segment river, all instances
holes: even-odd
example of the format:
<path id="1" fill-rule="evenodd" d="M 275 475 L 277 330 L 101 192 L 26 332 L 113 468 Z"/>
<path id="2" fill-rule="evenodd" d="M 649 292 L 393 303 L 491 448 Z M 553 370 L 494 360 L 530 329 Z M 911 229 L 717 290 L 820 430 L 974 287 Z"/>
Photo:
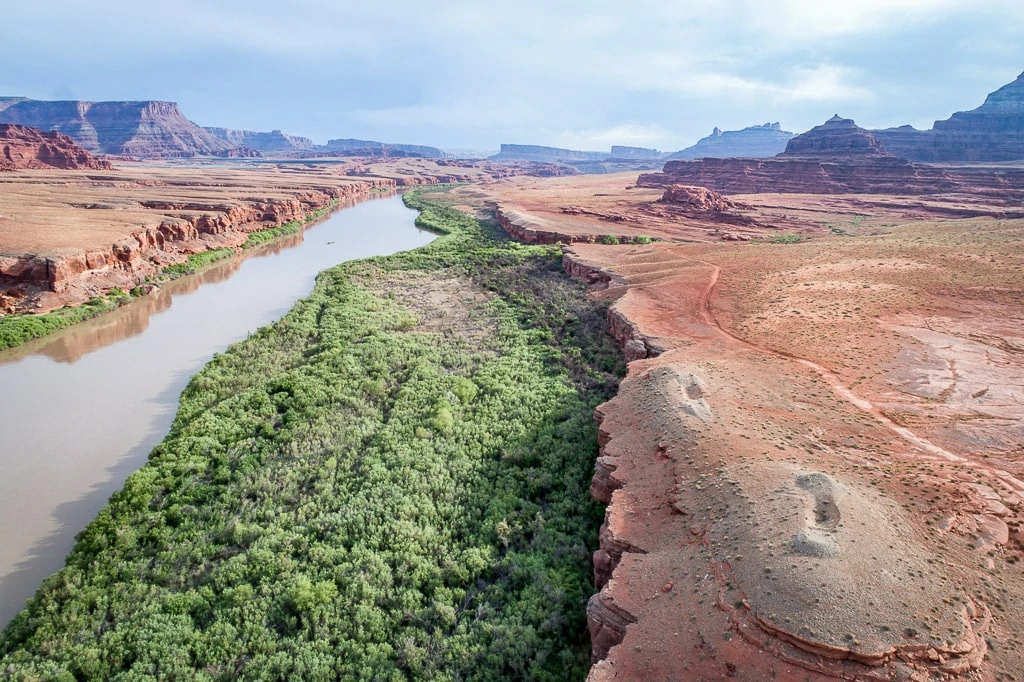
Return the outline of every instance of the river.
<path id="1" fill-rule="evenodd" d="M 0 355 L 0 628 L 18 612 L 46 576 L 60 569 L 77 533 L 89 523 L 131 472 L 143 466 L 149 452 L 168 432 L 181 392 L 190 378 L 216 353 L 287 312 L 298 299 L 310 293 L 317 272 L 345 261 L 417 248 L 433 240 L 433 235 L 414 227 L 415 212 L 403 206 L 400 196 L 357 204 L 336 213 L 302 233 L 220 262 L 204 272 L 181 279 L 104 316 Z"/>

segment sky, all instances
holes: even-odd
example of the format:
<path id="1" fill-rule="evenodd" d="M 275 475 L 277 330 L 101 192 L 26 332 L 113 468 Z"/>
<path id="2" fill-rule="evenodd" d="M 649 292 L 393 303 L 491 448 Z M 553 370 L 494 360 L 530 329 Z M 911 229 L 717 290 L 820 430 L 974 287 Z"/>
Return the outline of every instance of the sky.
<path id="1" fill-rule="evenodd" d="M 1024 72 L 1024 3 L 1019 0 L 730 0 L 716 1 L 489 0 L 353 2 L 346 0 L 169 0 L 151 3 L 116 0 L 39 0 L 7 4 L 0 30 L 0 95 L 50 99 L 177 101 L 188 117 L 201 125 L 253 130 L 279 129 L 323 143 L 330 138 L 351 137 L 461 149 L 496 150 L 502 142 L 603 150 L 615 143 L 673 151 L 688 146 L 717 126 L 727 130 L 779 120 L 784 129 L 801 133 L 837 113 L 871 129 L 909 123 L 923 129 L 956 111 L 974 108 L 992 91 Z"/>

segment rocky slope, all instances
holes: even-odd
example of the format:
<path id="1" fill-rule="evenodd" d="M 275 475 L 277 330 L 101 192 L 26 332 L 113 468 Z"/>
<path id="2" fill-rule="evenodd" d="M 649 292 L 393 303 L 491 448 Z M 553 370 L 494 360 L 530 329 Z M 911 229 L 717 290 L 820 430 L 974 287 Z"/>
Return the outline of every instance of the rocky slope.
<path id="1" fill-rule="evenodd" d="M 41 101 L 21 99 L 7 101 L 8 105 L 0 111 L 0 122 L 13 123 L 64 133 L 91 153 L 134 158 L 185 158 L 207 155 L 226 155 L 236 146 L 218 138 L 187 119 L 173 102 L 147 101 L 129 102 Z"/>
<path id="2" fill-rule="evenodd" d="M 876 137 L 871 132 L 861 128 L 851 119 L 840 118 L 837 114 L 823 124 L 792 138 L 787 144 L 782 154 L 787 157 L 838 157 L 861 156 L 890 156 Z"/>
<path id="3" fill-rule="evenodd" d="M 982 105 L 972 110 L 954 113 L 949 119 L 936 121 L 932 129 L 924 131 L 915 129 L 910 126 L 872 131 L 891 153 L 910 160 L 932 162 L 998 162 L 1024 159 L 1024 72 L 1016 80 L 989 94 Z"/>
<path id="4" fill-rule="evenodd" d="M 55 132 L 43 132 L 37 129 L 13 124 L 0 124 L 0 171 L 27 169 L 52 168 L 71 170 L 87 169 L 96 170 L 111 169 L 111 163 L 97 159 L 80 147 L 68 136 Z"/>
<path id="5" fill-rule="evenodd" d="M 890 154 L 876 133 L 859 128 L 853 121 L 835 116 L 827 122 L 793 138 L 781 155 L 768 159 L 709 159 L 667 161 L 662 172 L 640 175 L 637 185 L 645 187 L 667 187 L 673 185 L 697 185 L 728 194 L 777 193 L 810 193 L 830 194 L 863 193 L 903 195 L 920 195 L 955 192 L 982 193 L 1013 203 L 1024 199 L 1024 168 L 948 168 L 914 163 Z"/>

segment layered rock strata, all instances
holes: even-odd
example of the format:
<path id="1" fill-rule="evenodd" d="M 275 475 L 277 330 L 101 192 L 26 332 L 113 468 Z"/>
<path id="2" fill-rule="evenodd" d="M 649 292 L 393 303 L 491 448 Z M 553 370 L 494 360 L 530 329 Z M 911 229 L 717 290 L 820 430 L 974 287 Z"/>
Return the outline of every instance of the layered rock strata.
<path id="1" fill-rule="evenodd" d="M 373 189 L 395 189 L 394 181 L 378 179 L 373 181 L 326 185 L 289 192 L 289 196 L 223 201 L 190 201 L 178 199 L 142 199 L 134 203 L 140 207 L 164 215 L 158 223 L 151 220 L 108 246 L 71 250 L 62 254 L 41 255 L 30 253 L 0 256 L 0 290 L 3 294 L 5 312 L 20 312 L 26 309 L 41 312 L 70 303 L 77 303 L 113 287 L 131 288 L 162 267 L 184 260 L 188 255 L 216 248 L 241 246 L 252 232 L 304 219 L 311 213 L 338 203 L 349 204 L 368 196 Z"/>
<path id="2" fill-rule="evenodd" d="M 948 119 L 936 121 L 931 130 L 918 130 L 910 126 L 872 131 L 891 153 L 914 161 L 935 162 L 998 162 L 1024 159 L 1024 72 L 1016 80 L 989 94 L 982 105 L 970 111 L 956 112 Z"/>
<path id="3" fill-rule="evenodd" d="M 131 158 L 188 158 L 196 156 L 226 155 L 236 146 L 219 138 L 187 119 L 173 102 L 151 101 L 126 102 L 40 101 L 25 99 L 7 99 L 4 107 L 0 108 L 0 123 L 15 123 L 66 134 L 91 153 Z"/>

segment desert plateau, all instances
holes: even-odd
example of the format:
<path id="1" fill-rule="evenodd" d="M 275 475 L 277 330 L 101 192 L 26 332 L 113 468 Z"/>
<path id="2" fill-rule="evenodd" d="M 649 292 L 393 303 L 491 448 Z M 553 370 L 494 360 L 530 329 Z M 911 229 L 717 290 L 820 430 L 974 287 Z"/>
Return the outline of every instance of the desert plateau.
<path id="1" fill-rule="evenodd" d="M 730 0 L 719 7 L 571 8 L 540 3 L 342 8 L 314 0 L 294 8 L 169 5 L 154 9 L 164 42 L 132 8 L 62 8 L 56 33 L 32 31 L 46 12 L 35 6 L 13 7 L 0 53 L 19 61 L 0 92 L 0 649 L 0 679 L 16 681 L 447 680 L 1002 682 L 1024 679 L 1024 83 L 1024 11 L 993 0 L 968 8 L 929 0 L 835 7 L 786 0 L 770 7 Z"/>

